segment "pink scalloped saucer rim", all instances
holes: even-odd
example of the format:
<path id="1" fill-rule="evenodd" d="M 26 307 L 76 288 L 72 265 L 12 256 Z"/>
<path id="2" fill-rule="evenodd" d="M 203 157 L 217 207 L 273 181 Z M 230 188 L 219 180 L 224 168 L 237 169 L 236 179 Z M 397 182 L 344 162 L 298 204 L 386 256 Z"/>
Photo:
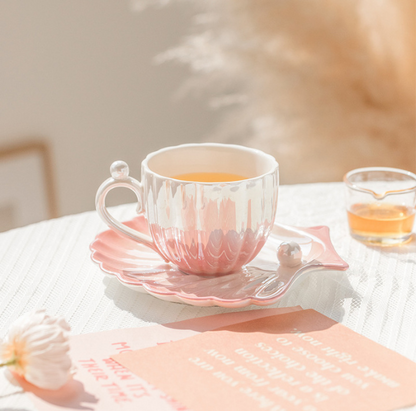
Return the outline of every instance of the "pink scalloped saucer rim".
<path id="1" fill-rule="evenodd" d="M 273 304 L 286 294 L 295 281 L 306 273 L 319 270 L 347 270 L 349 266 L 336 252 L 331 242 L 328 227 L 322 226 L 304 228 L 275 224 L 266 243 L 256 258 L 236 273 L 219 276 L 205 276 L 185 274 L 177 269 L 175 265 L 166 262 L 153 250 L 132 240 L 122 237 L 111 229 L 99 233 L 90 246 L 92 260 L 99 265 L 103 272 L 117 278 L 121 284 L 140 292 L 147 293 L 163 300 L 184 303 L 197 306 L 216 306 L 235 308 L 251 305 L 265 306 Z M 279 266 L 276 254 L 277 249 L 280 243 L 294 241 L 300 245 L 302 252 L 302 263 L 294 268 Z M 124 223 L 130 227 L 148 234 L 147 221 L 142 214 Z"/>

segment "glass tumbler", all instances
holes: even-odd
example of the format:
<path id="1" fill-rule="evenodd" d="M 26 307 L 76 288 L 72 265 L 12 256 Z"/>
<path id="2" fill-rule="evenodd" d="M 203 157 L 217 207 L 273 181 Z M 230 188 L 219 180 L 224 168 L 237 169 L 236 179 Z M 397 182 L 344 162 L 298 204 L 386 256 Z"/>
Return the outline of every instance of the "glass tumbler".
<path id="1" fill-rule="evenodd" d="M 416 175 L 408 171 L 393 168 L 379 167 L 371 167 L 352 170 L 343 177 L 346 188 L 346 196 L 348 220 L 351 236 L 356 239 L 369 244 L 383 246 L 403 244 L 411 239 L 415 216 L 416 194 Z"/>

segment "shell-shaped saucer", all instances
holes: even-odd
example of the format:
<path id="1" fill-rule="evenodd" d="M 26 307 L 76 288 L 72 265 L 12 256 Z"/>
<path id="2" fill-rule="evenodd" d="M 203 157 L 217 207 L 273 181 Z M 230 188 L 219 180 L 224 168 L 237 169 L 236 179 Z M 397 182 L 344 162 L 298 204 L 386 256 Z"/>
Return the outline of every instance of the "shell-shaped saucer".
<path id="1" fill-rule="evenodd" d="M 184 303 L 197 306 L 218 306 L 230 308 L 242 307 L 250 305 L 266 306 L 274 303 L 287 293 L 295 281 L 302 275 L 318 270 L 346 270 L 348 265 L 336 252 L 331 242 L 328 227 L 322 226 L 303 228 L 275 224 L 266 243 L 256 258 L 236 273 L 219 276 L 204 276 L 185 274 L 177 269 L 175 265 L 166 263 L 158 254 L 149 248 L 134 241 L 120 236 L 112 230 L 100 232 L 90 246 L 92 260 L 97 263 L 104 272 L 116 277 L 123 285 L 138 291 L 148 293 L 163 300 Z M 279 265 L 277 251 L 282 243 L 296 243 L 300 246 L 302 259 L 301 263 L 295 266 Z M 147 222 L 142 214 L 123 224 L 148 235 Z"/>

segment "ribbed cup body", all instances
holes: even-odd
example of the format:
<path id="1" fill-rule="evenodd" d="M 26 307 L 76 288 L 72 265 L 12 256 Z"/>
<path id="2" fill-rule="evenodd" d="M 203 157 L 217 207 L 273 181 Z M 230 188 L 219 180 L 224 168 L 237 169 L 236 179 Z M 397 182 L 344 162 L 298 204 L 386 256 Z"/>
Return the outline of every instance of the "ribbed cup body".
<path id="1" fill-rule="evenodd" d="M 142 167 L 142 176 L 144 208 L 153 240 L 160 253 L 186 273 L 209 275 L 220 275 L 236 271 L 249 262 L 257 255 L 266 241 L 275 219 L 278 191 L 278 166 L 267 168 L 268 172 L 245 180 L 221 183 L 205 183 L 181 181 L 152 172 L 151 163 Z M 246 165 L 240 163 L 238 172 L 244 175 L 244 168 L 250 168 Z M 233 171 L 232 160 L 225 171 Z M 234 162 L 239 158 L 234 152 Z M 189 166 L 182 169 L 188 171 Z"/>

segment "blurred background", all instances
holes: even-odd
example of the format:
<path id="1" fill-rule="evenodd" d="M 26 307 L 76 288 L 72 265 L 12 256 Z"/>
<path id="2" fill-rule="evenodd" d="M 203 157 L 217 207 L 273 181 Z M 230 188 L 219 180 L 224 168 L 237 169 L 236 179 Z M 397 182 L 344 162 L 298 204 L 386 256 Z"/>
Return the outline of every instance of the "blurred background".
<path id="1" fill-rule="evenodd" d="M 109 167 L 114 160 L 121 159 L 128 163 L 133 176 L 140 177 L 140 163 L 148 153 L 168 145 L 201 141 L 216 121 L 215 115 L 203 99 L 177 99 L 174 95 L 187 76 L 188 68 L 178 65 L 156 65 L 153 60 L 155 55 L 177 43 L 186 33 L 191 15 L 189 8 L 181 7 L 148 10 L 144 13 L 136 12 L 128 1 L 72 0 L 41 0 L 34 2 L 7 0 L 0 3 L 0 149 L 10 154 L 0 158 L 7 165 L 1 171 L 0 221 L 2 230 L 47 218 L 81 212 L 94 209 L 94 199 L 97 188 L 109 175 Z M 127 190 L 116 190 L 109 198 L 110 203 L 134 201 L 134 195 Z M 44 176 L 43 161 L 49 156 L 48 172 L 53 178 L 42 181 Z M 29 204 L 33 206 L 25 209 L 20 204 Z M 40 148 L 34 149 L 34 140 Z"/>
<path id="2" fill-rule="evenodd" d="M 192 142 L 215 141 L 245 144 L 274 154 L 281 165 L 281 183 L 286 184 L 341 180 L 343 173 L 352 168 L 369 165 L 392 166 L 415 170 L 416 156 L 414 60 L 414 19 L 407 18 L 410 31 L 398 33 L 395 27 L 404 26 L 400 14 L 389 27 L 406 46 L 402 51 L 390 44 L 372 60 L 379 69 L 358 75 L 369 62 L 348 58 L 356 53 L 356 24 L 351 24 L 351 13 L 336 6 L 329 8 L 334 25 L 307 24 L 300 37 L 294 26 L 310 21 L 297 0 L 290 12 L 267 7 L 282 7 L 282 1 L 257 3 L 248 1 L 243 12 L 235 0 L 187 2 L 108 0 L 36 0 L 3 0 L 0 5 L 0 231 L 54 217 L 93 210 L 96 189 L 108 176 L 111 163 L 119 159 L 128 162 L 131 176 L 140 178 L 140 163 L 148 153 L 166 146 Z M 349 52 L 338 56 L 339 44 L 333 42 L 323 55 L 312 51 L 322 48 L 322 40 L 344 22 L 350 28 L 334 38 L 341 42 L 347 39 Z M 109 205 L 135 201 L 134 195 L 126 190 L 117 190 L 109 196 Z M 414 1 L 403 0 L 403 16 L 414 10 Z M 391 88 L 382 91 L 374 81 L 369 89 L 364 85 L 370 77 Z M 348 102 L 347 107 L 334 109 L 333 100 Z M 365 120 L 360 120 L 357 112 L 364 105 L 367 110 Z M 317 34 L 317 41 L 306 44 L 311 32 Z M 371 47 L 365 43 L 358 51 L 365 55 Z M 391 65 L 391 51 L 402 64 Z M 386 113 L 392 113 L 393 122 L 385 122 Z M 322 10 L 318 0 L 310 6 Z M 294 27 L 282 23 L 282 19 L 292 21 Z M 373 38 L 378 22 L 371 30 L 369 37 Z M 340 60 L 348 70 L 339 70 Z M 381 38 L 389 38 L 383 28 Z"/>

